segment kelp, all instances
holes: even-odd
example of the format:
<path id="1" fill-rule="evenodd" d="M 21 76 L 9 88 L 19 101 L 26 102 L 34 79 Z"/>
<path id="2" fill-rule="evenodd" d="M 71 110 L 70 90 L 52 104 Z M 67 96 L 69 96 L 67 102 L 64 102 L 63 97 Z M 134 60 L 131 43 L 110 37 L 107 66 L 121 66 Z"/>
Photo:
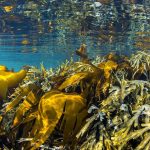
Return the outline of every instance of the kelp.
<path id="1" fill-rule="evenodd" d="M 139 51 L 130 57 L 120 56 L 111 53 L 104 57 L 98 57 L 94 60 L 89 59 L 86 52 L 86 46 L 83 44 L 76 52 L 80 57 L 80 62 L 67 61 L 57 68 L 47 70 L 42 64 L 40 69 L 35 67 L 25 66 L 27 71 L 26 76 L 11 95 L 7 95 L 8 103 L 4 103 L 1 112 L 0 137 L 2 146 L 11 149 L 37 149 L 41 147 L 46 149 L 50 148 L 65 149 L 98 150 L 102 149 L 111 150 L 122 150 L 127 149 L 146 150 L 150 149 L 150 140 L 149 136 L 150 132 L 150 84 L 149 79 L 150 69 L 149 65 L 150 55 L 148 51 Z M 2 72 L 7 72 L 7 68 L 2 66 L 0 68 Z"/>
<path id="2" fill-rule="evenodd" d="M 137 52 L 137 55 L 132 56 L 130 60 L 131 67 L 132 67 L 134 71 L 133 78 L 137 78 L 136 77 L 138 78 L 142 75 L 140 74 L 144 74 L 148 81 L 149 79 L 150 81 L 150 57 L 149 53 L 147 53 L 144 51 L 141 51 Z"/>
<path id="3" fill-rule="evenodd" d="M 0 86 L 1 84 L 0 89 L 0 98 L 4 99 L 6 98 L 6 94 L 7 94 L 9 88 L 14 88 L 25 78 L 26 74 L 26 70 L 21 70 L 18 72 L 8 71 L 6 67 L 4 66 L 0 66 Z"/>
<path id="4" fill-rule="evenodd" d="M 67 94 L 57 91 L 52 91 L 47 93 L 41 98 L 38 109 L 38 115 L 35 123 L 31 131 L 31 138 L 34 137 L 30 142 L 30 144 L 25 147 L 26 150 L 27 148 L 34 149 L 38 148 L 41 144 L 43 144 L 50 134 L 52 133 L 61 117 L 63 115 L 62 121 L 60 126 L 63 128 L 64 138 L 64 142 L 66 142 L 78 131 L 81 124 L 84 118 L 86 117 L 87 113 L 86 108 L 85 101 L 80 95 L 74 94 Z"/>

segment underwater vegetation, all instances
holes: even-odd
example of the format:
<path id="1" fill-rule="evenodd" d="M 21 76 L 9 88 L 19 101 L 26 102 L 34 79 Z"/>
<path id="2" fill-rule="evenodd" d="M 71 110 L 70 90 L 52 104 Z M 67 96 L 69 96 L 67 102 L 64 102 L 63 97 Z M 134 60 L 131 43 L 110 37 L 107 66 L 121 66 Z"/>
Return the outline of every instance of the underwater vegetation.
<path id="1" fill-rule="evenodd" d="M 15 72 L 7 70 L 8 69 L 4 66 L 0 66 L 0 86 L 1 84 L 0 89 L 0 100 L 1 98 L 4 99 L 6 98 L 6 96 L 8 89 L 13 88 L 17 86 L 19 82 L 23 81 L 22 80 L 26 75 L 26 70 L 20 70 L 19 72 Z"/>
<path id="2" fill-rule="evenodd" d="M 86 51 L 86 46 L 84 43 L 75 53 L 80 57 L 80 61 L 75 62 L 72 60 L 64 62 L 62 65 L 55 69 L 45 69 L 42 64 L 40 69 L 33 66 L 25 66 L 24 69 L 16 73 L 8 70 L 5 66 L 0 66 L 0 87 L 1 101 L 2 101 L 0 113 L 1 117 L 0 128 L 0 147 L 3 149 L 18 149 L 33 150 L 41 148 L 42 149 L 49 149 L 94 150 L 124 150 L 128 149 L 145 150 L 150 150 L 150 54 L 148 50 L 138 51 L 130 57 L 122 56 L 111 53 L 103 57 L 99 56 L 92 60 L 89 59 Z M 4 90 L 4 86 L 1 85 L 6 84 L 7 89 Z"/>

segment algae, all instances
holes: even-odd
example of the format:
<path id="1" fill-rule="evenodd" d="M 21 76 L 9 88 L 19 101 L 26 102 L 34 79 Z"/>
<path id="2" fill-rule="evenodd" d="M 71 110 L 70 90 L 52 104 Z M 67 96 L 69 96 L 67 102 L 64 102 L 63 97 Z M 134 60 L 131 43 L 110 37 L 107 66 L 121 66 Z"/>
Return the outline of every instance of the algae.
<path id="1" fill-rule="evenodd" d="M 130 57 L 116 55 L 111 53 L 104 57 L 98 57 L 94 60 L 90 60 L 87 55 L 86 47 L 83 43 L 76 54 L 80 56 L 80 61 L 76 62 L 72 61 L 67 61 L 56 69 L 45 69 L 43 65 L 41 65 L 41 70 L 33 66 L 25 66 L 26 70 L 28 70 L 26 76 L 15 89 L 11 95 L 8 91 L 7 98 L 7 103 L 4 103 L 1 112 L 0 137 L 0 145 L 2 149 L 36 149 L 40 148 L 45 149 L 65 149 L 98 150 L 102 149 L 111 150 L 122 150 L 127 149 L 146 150 L 150 149 L 150 95 L 150 55 L 149 51 L 138 51 Z M 6 70 L 6 67 L 2 66 L 0 70 Z"/>

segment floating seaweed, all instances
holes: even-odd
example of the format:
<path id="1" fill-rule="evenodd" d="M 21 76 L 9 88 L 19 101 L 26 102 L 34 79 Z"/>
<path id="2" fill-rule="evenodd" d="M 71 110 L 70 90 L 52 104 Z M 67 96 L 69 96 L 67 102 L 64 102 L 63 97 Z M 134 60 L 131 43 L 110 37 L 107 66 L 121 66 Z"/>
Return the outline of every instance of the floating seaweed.
<path id="1" fill-rule="evenodd" d="M 146 150 L 150 150 L 150 75 L 150 55 L 149 51 L 139 51 L 129 58 L 122 56 L 118 56 L 112 53 L 104 57 L 98 57 L 94 60 L 89 60 L 85 48 L 84 44 L 76 52 L 81 58 L 79 62 L 67 61 L 56 69 L 46 70 L 42 64 L 40 69 L 30 66 L 23 67 L 28 70 L 25 77 L 22 81 L 18 80 L 19 84 L 12 93 L 6 95 L 8 102 L 3 104 L 3 108 L 1 109 L 0 140 L 1 148 L 14 149 L 32 149 L 32 150 L 40 148 L 47 149 L 65 149 L 98 150 L 102 149 L 111 150 L 122 150 L 127 149 Z M 6 66 L 1 66 L 0 69 L 3 74 L 8 72 Z M 13 79 L 16 80 L 15 76 Z M 0 92 L 3 93 L 2 89 Z"/>

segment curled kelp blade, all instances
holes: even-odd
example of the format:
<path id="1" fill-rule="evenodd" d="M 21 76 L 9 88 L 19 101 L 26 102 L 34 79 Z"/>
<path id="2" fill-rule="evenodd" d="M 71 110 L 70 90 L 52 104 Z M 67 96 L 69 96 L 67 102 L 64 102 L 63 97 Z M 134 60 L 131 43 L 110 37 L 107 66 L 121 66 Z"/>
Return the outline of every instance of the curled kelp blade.
<path id="1" fill-rule="evenodd" d="M 6 66 L 0 65 L 0 71 L 7 71 L 8 70 Z"/>
<path id="2" fill-rule="evenodd" d="M 1 66 L 2 67 L 0 71 L 0 86 L 1 84 L 0 89 L 0 98 L 2 99 L 6 99 L 7 93 L 10 88 L 14 88 L 25 78 L 27 71 L 25 70 L 21 70 L 18 72 L 9 71 L 5 69 L 5 66 L 4 68 Z"/>
<path id="3" fill-rule="evenodd" d="M 63 115 L 62 125 L 63 127 L 64 137 L 64 141 L 67 141 L 69 137 L 73 136 L 73 133 L 78 131 L 83 121 L 87 114 L 86 109 L 85 101 L 80 95 L 76 94 L 67 94 L 60 92 L 56 91 L 52 91 L 44 95 L 41 100 L 39 104 L 38 111 L 38 116 L 31 132 L 31 136 L 34 137 L 33 140 L 30 141 L 30 145 L 27 145 L 27 147 L 33 147 L 30 149 L 35 149 L 37 148 L 49 137 L 56 126 L 62 115 Z"/>
<path id="4" fill-rule="evenodd" d="M 12 73 L 9 75 L 5 77 L 8 82 L 8 87 L 11 88 L 15 87 L 16 86 L 25 78 L 27 71 L 25 70 L 19 70 L 21 71 Z"/>

